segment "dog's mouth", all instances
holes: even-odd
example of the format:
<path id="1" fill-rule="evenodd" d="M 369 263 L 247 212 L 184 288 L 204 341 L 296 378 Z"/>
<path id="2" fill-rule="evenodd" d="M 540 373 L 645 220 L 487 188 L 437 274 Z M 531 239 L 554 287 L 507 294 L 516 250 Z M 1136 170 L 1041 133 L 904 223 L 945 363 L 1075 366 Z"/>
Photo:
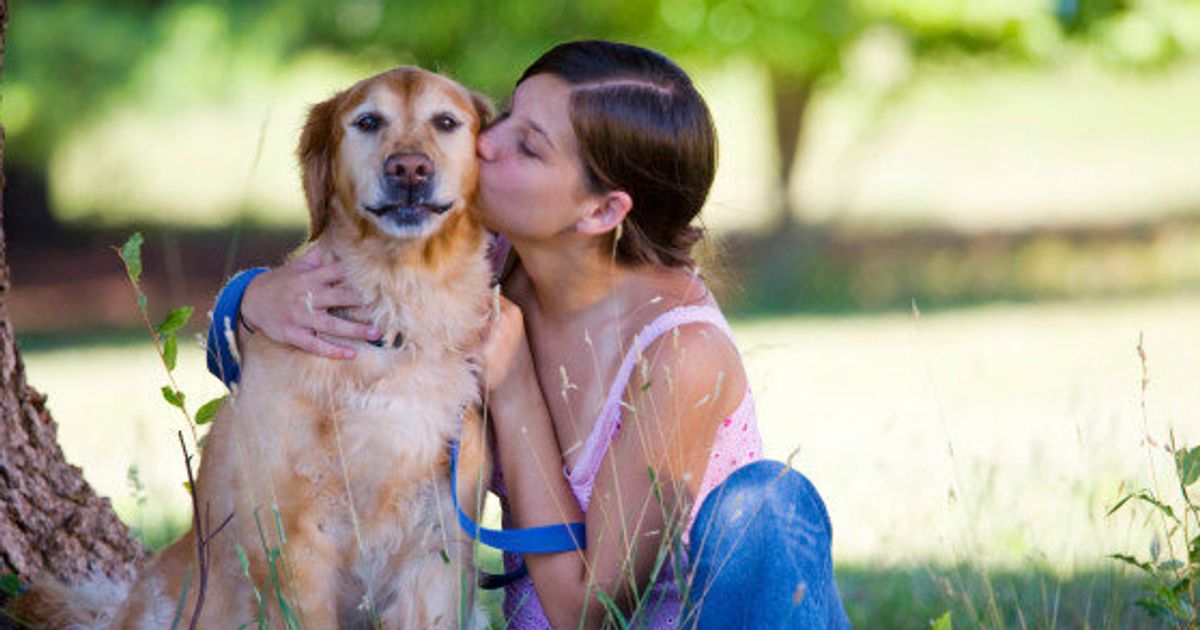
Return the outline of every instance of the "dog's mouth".
<path id="1" fill-rule="evenodd" d="M 410 204 L 406 203 L 382 203 L 375 205 L 361 205 L 362 209 L 371 214 L 400 226 L 407 226 L 420 224 L 431 216 L 444 214 L 454 206 L 453 202 L 446 203 L 428 202 Z"/>

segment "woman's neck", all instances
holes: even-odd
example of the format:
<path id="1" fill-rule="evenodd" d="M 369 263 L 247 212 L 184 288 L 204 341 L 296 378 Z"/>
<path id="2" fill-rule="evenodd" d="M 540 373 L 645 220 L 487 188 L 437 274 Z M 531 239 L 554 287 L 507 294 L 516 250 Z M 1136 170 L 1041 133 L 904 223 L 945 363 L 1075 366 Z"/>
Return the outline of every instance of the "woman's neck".
<path id="1" fill-rule="evenodd" d="M 589 248 L 540 247 L 536 244 L 513 242 L 514 246 L 531 286 L 531 294 L 536 300 L 540 315 L 554 321 L 565 323 L 593 310 L 602 303 L 618 296 L 628 272 L 610 256 Z"/>

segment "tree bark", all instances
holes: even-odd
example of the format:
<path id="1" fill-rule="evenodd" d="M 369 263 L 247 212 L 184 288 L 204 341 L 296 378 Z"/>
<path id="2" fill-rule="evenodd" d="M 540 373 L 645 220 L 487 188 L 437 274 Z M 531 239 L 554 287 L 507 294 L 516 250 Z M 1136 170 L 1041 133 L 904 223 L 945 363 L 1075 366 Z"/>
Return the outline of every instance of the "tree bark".
<path id="1" fill-rule="evenodd" d="M 792 226 L 796 221 L 796 210 L 793 206 L 790 193 L 790 179 L 797 156 L 803 126 L 812 91 L 811 81 L 772 72 L 771 82 L 772 101 L 779 158 L 778 185 L 779 195 L 777 225 L 784 228 Z"/>
<path id="2" fill-rule="evenodd" d="M 0 574 L 15 573 L 24 581 L 51 576 L 68 583 L 99 572 L 114 577 L 128 577 L 145 553 L 113 511 L 108 500 L 97 496 L 82 476 L 80 469 L 67 463 L 57 442 L 57 428 L 45 406 L 46 397 L 28 385 L 7 309 L 10 281 L 3 230 L 0 226 Z M 8 15 L 8 0 L 0 0 L 0 74 L 3 70 L 4 39 Z M 0 126 L 0 220 L 9 208 L 5 208 L 3 193 L 4 132 Z"/>

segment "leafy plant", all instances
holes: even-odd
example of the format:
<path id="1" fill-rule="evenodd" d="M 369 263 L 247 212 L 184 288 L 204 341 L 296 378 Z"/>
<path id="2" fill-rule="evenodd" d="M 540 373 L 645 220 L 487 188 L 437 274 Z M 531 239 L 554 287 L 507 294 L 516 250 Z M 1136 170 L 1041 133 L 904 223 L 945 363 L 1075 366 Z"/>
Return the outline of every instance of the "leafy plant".
<path id="1" fill-rule="evenodd" d="M 1160 529 L 1153 534 L 1146 557 L 1117 553 L 1108 556 L 1144 573 L 1146 595 L 1136 601 L 1137 605 L 1153 618 L 1190 628 L 1200 627 L 1200 515 L 1200 485 L 1200 446 L 1189 447 L 1177 445 L 1173 433 L 1166 445 L 1160 446 L 1146 434 L 1145 439 L 1147 448 L 1162 448 L 1172 456 L 1173 476 L 1181 503 L 1172 508 L 1172 498 L 1159 489 L 1152 462 L 1151 471 L 1154 487 L 1135 490 L 1122 496 L 1108 512 L 1110 516 L 1128 505 L 1140 503 L 1149 507 L 1158 518 Z M 1149 382 L 1144 345 L 1140 338 L 1137 350 L 1142 363 L 1142 414 L 1145 427 L 1145 395 Z M 1160 532 L 1167 548 L 1165 554 L 1159 536 Z"/>
<path id="2" fill-rule="evenodd" d="M 210 421 L 223 398 L 210 401 L 199 408 L 194 420 L 185 403 L 186 397 L 174 377 L 178 354 L 178 333 L 188 322 L 194 310 L 191 306 L 173 308 L 157 326 L 151 325 L 147 307 L 147 298 L 141 287 L 142 264 L 141 259 L 141 247 L 145 241 L 139 231 L 130 236 L 118 252 L 125 266 L 127 276 L 136 293 L 139 312 L 162 363 L 169 383 L 160 388 L 164 399 L 181 412 L 192 436 L 196 450 L 203 446 L 197 431 L 197 425 Z M 196 490 L 192 460 L 181 430 L 178 435 L 187 473 L 186 488 L 192 500 L 193 512 L 193 529 L 196 541 L 198 570 L 197 599 L 188 628 L 194 630 L 197 626 L 205 600 L 207 580 L 211 563 L 211 540 L 233 520 L 232 512 L 214 529 L 211 525 L 209 505 L 205 503 L 203 515 Z M 180 625 L 191 584 L 193 567 L 189 567 L 182 590 L 178 597 L 175 614 L 171 626 L 172 630 Z M 135 472 L 130 471 L 130 480 L 140 487 Z"/>

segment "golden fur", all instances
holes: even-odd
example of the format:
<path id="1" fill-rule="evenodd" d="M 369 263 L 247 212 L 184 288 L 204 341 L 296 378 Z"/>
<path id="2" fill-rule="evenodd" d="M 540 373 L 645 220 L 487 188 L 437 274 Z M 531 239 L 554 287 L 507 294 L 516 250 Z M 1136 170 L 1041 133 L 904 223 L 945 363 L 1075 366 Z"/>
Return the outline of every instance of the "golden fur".
<path id="1" fill-rule="evenodd" d="M 367 306 L 349 309 L 348 316 L 378 325 L 388 342 L 401 332 L 405 344 L 399 349 L 361 344 L 353 361 L 329 360 L 274 342 L 261 333 L 242 335 L 242 377 L 208 434 L 196 486 L 199 505 L 211 511 L 212 528 L 232 512 L 233 522 L 211 542 L 211 568 L 199 628 L 236 628 L 256 619 L 255 587 L 264 598 L 272 627 L 284 627 L 259 526 L 269 547 L 283 549 L 278 566 L 285 597 L 305 628 L 368 627 L 409 628 L 460 627 L 460 611 L 467 611 L 467 627 L 483 621 L 473 597 L 474 573 L 470 543 L 457 524 L 449 497 L 448 442 L 462 434 L 459 488 L 465 510 L 475 513 L 477 490 L 487 470 L 477 374 L 467 356 L 481 337 L 491 303 L 484 231 L 468 211 L 476 186 L 475 137 L 490 112 L 484 102 L 454 82 L 417 68 L 400 67 L 367 79 L 312 108 L 298 149 L 311 219 L 310 240 L 345 264 L 349 283 L 367 297 Z M 149 562 L 118 609 L 78 610 L 56 602 L 54 619 L 36 610 L 24 610 L 46 627 L 169 628 L 186 577 L 191 576 L 181 627 L 187 627 L 196 602 L 196 537 L 191 530 Z M 432 198 L 451 207 L 398 223 L 363 209 L 389 194 L 382 170 L 387 159 L 399 153 L 426 154 L 435 170 Z M 49 585 L 34 590 L 26 605 L 82 595 Z M 365 112 L 376 112 L 386 123 L 367 134 L 353 124 Z M 244 576 L 236 547 L 246 550 L 252 582 Z M 447 132 L 444 114 L 462 124 Z M 286 542 L 278 534 L 275 506 Z"/>

